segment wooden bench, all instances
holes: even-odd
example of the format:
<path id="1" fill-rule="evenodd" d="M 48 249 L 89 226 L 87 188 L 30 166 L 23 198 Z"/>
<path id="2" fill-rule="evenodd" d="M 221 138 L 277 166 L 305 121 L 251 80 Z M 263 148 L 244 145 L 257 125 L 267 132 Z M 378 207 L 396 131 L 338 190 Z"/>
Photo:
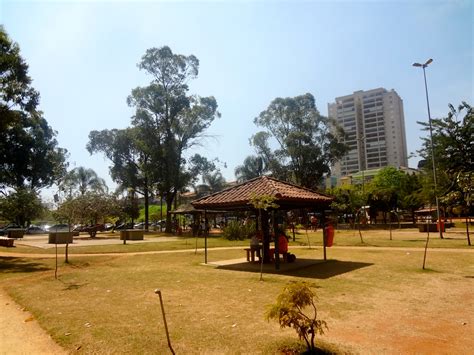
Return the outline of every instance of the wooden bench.
<path id="1" fill-rule="evenodd" d="M 14 239 L 6 237 L 0 237 L 0 246 L 9 247 L 14 247 Z"/>
<path id="2" fill-rule="evenodd" d="M 261 247 L 257 248 L 245 248 L 247 261 L 250 262 L 250 261 L 255 262 L 255 256 L 256 254 L 258 258 L 260 262 L 261 260 L 261 251 L 260 253 Z"/>

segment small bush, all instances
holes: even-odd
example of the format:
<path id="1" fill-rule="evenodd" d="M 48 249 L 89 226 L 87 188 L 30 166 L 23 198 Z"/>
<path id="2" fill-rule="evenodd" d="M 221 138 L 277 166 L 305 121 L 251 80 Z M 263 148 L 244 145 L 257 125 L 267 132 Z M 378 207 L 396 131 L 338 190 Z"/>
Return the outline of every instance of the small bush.
<path id="1" fill-rule="evenodd" d="M 316 298 L 315 292 L 311 289 L 310 285 L 304 282 L 291 282 L 284 288 L 282 292 L 277 298 L 276 304 L 270 305 L 266 315 L 267 320 L 274 319 L 278 320 L 282 328 L 289 327 L 294 328 L 300 339 L 304 340 L 307 346 L 307 353 L 313 354 L 318 352 L 314 342 L 316 334 L 324 335 L 324 330 L 327 329 L 326 321 L 318 319 L 317 315 Z"/>
<path id="2" fill-rule="evenodd" d="M 229 240 L 242 240 L 249 239 L 255 232 L 255 222 L 250 222 L 244 225 L 236 221 L 230 221 L 227 226 L 223 230 L 223 237 Z"/>

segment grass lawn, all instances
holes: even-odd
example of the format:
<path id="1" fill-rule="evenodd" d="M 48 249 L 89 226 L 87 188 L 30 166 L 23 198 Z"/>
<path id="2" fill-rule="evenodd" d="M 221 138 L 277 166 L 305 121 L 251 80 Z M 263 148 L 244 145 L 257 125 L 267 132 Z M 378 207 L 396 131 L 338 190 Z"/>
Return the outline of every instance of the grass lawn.
<path id="1" fill-rule="evenodd" d="M 351 352 L 411 352 L 421 343 L 426 354 L 437 350 L 441 352 L 468 353 L 474 346 L 472 338 L 474 306 L 472 292 L 474 271 L 472 252 L 463 250 L 433 252 L 428 254 L 429 271 L 421 271 L 422 251 L 376 250 L 367 248 L 345 249 L 329 249 L 330 261 L 280 274 L 265 274 L 261 283 L 258 272 L 252 272 L 246 267 L 233 269 L 201 265 L 203 258 L 202 252 L 167 253 L 163 254 L 71 257 L 71 265 L 60 264 L 58 281 L 54 279 L 54 260 L 0 257 L 0 276 L 3 286 L 14 299 L 29 310 L 60 345 L 72 352 L 78 349 L 86 353 L 166 353 L 167 346 L 158 298 L 154 293 L 155 288 L 162 289 L 172 344 L 177 353 L 275 353 L 278 344 L 291 342 L 296 336 L 293 330 L 281 330 L 276 322 L 268 323 L 264 318 L 265 307 L 273 301 L 288 281 L 301 280 L 313 283 L 317 288 L 321 318 L 328 322 L 329 330 L 322 339 L 334 349 Z M 243 257 L 242 250 L 210 250 L 209 262 Z M 322 258 L 321 247 L 310 249 L 296 249 L 297 260 Z"/>

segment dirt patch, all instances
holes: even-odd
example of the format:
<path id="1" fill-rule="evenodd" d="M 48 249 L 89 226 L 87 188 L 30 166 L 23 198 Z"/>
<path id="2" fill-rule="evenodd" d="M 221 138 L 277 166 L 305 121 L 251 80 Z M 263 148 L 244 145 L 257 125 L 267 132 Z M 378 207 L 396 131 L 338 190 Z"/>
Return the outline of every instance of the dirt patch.
<path id="1" fill-rule="evenodd" d="M 37 322 L 29 312 L 18 305 L 7 295 L 0 288 L 0 354 L 50 354 L 54 355 L 58 354 L 67 354 L 67 352 L 54 342 L 48 334 L 39 326 Z"/>
<path id="2" fill-rule="evenodd" d="M 335 340 L 339 343 L 348 346 L 355 352 L 377 354 L 470 354 L 474 348 L 474 301 L 472 294 L 474 283 L 463 278 L 447 280 L 434 276 L 426 282 L 415 287 L 409 286 L 401 287 L 401 292 L 392 293 L 387 291 L 381 292 L 368 300 L 357 300 L 367 304 L 361 305 L 361 309 L 367 309 L 369 303 L 374 311 L 362 313 L 353 311 L 344 321 L 331 322 L 328 340 Z"/>

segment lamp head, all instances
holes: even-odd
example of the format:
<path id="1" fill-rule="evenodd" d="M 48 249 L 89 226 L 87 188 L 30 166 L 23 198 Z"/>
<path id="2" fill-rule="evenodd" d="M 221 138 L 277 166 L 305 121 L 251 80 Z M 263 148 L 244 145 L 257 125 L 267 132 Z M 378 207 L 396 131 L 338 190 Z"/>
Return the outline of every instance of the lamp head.
<path id="1" fill-rule="evenodd" d="M 413 63 L 413 66 L 416 67 L 422 67 L 423 65 L 419 63 Z"/>

